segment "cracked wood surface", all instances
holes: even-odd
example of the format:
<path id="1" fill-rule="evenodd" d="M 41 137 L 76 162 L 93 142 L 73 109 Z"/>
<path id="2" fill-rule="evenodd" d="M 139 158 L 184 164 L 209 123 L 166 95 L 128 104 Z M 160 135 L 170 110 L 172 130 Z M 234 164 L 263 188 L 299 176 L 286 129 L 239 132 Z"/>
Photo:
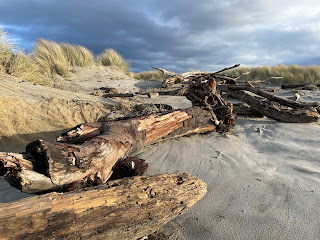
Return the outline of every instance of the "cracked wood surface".
<path id="1" fill-rule="evenodd" d="M 1 239 L 27 240 L 32 239 L 93 239 L 126 240 L 136 239 L 154 232 L 166 223 L 186 211 L 206 194 L 206 184 L 201 180 L 186 173 L 167 174 L 128 178 L 111 181 L 103 185 L 70 193 L 50 193 L 0 205 L 0 233 Z"/>

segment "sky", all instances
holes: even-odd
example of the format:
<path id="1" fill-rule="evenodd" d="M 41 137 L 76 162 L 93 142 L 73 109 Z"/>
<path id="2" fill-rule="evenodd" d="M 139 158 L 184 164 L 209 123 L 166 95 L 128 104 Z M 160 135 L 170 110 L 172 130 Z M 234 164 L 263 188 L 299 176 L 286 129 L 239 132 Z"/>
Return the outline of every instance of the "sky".
<path id="1" fill-rule="evenodd" d="M 129 61 L 133 72 L 151 70 L 150 65 L 165 68 L 172 71 L 181 72 L 196 69 L 212 71 L 239 63 L 246 66 L 259 66 L 263 65 L 292 64 L 307 65 L 320 64 L 320 0 L 193 0 L 0 0 L 0 27 L 6 31 L 17 45 L 29 52 L 37 39 L 42 38 L 59 42 L 67 42 L 84 45 L 96 54 L 100 53 L 106 48 L 113 48 Z"/>

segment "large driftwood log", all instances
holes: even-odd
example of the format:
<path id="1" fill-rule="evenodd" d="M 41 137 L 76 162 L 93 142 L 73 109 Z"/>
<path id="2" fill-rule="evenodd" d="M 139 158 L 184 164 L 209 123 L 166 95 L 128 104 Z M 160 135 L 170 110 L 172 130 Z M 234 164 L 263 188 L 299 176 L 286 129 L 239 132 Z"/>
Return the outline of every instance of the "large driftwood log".
<path id="1" fill-rule="evenodd" d="M 248 85 L 235 85 L 225 86 L 221 88 L 229 94 L 229 95 L 246 103 L 250 105 L 253 109 L 266 116 L 281 122 L 302 123 L 316 122 L 320 119 L 319 108 L 319 103 L 301 103 L 290 100 L 273 95 L 262 90 L 254 87 L 250 84 Z M 255 96 L 246 92 L 246 90 L 260 96 L 262 97 Z"/>
<path id="2" fill-rule="evenodd" d="M 111 181 L 97 187 L 71 193 L 53 193 L 32 197 L 18 201 L 4 204 L 0 204 L 0 233 L 1 239 L 23 240 L 46 239 L 93 239 L 126 240 L 136 239 L 152 233 L 177 216 L 185 212 L 206 194 L 206 184 L 197 178 L 185 173 L 168 174 L 144 177 L 137 177 Z"/>

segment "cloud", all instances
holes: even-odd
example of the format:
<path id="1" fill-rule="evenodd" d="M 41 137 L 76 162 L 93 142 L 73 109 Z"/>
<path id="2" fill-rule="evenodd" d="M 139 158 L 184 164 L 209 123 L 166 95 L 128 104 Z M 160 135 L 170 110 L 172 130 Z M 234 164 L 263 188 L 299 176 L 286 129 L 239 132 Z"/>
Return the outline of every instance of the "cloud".
<path id="1" fill-rule="evenodd" d="M 130 61 L 133 71 L 148 70 L 150 65 L 155 65 L 179 72 L 194 69 L 213 70 L 236 63 L 247 65 L 273 65 L 283 63 L 306 63 L 317 64 L 319 59 L 320 45 L 318 44 L 320 36 L 320 8 L 314 7 L 319 5 L 318 1 L 310 0 L 301 1 L 275 0 L 266 1 L 258 0 L 233 0 L 229 1 L 207 0 L 198 1 L 190 0 L 163 1 L 149 0 L 118 0 L 98 1 L 70 0 L 72 1 L 56 0 L 27 1 L 21 0 L 0 0 L 0 23 L 23 47 L 30 48 L 33 42 L 38 38 L 45 38 L 60 42 L 64 41 L 85 45 L 96 53 L 100 52 L 105 48 L 114 48 Z"/>

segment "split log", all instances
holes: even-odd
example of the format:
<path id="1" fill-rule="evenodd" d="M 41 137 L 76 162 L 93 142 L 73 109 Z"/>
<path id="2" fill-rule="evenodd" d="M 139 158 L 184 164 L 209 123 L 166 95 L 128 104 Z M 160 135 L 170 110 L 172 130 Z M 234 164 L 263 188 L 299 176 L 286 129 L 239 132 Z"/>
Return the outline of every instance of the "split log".
<path id="1" fill-rule="evenodd" d="M 249 84 L 248 86 L 238 85 L 225 86 L 224 89 L 229 95 L 246 103 L 250 105 L 253 109 L 266 116 L 281 122 L 302 123 L 317 122 L 320 118 L 319 109 L 319 103 L 300 103 L 287 99 L 275 96 L 260 89 L 258 89 Z M 263 98 L 255 96 L 244 91 L 244 90 L 249 91 L 253 93 L 263 97 Z"/>
<path id="2" fill-rule="evenodd" d="M 97 239 L 120 240 L 130 240 L 139 238 L 154 232 L 169 221 L 188 210 L 206 194 L 206 184 L 197 178 L 185 173 L 168 174 L 129 178 L 111 181 L 101 186 L 70 193 L 51 193 L 24 199 L 10 203 L 0 204 L 0 233 L 1 239 L 23 240 L 34 239 Z"/>

